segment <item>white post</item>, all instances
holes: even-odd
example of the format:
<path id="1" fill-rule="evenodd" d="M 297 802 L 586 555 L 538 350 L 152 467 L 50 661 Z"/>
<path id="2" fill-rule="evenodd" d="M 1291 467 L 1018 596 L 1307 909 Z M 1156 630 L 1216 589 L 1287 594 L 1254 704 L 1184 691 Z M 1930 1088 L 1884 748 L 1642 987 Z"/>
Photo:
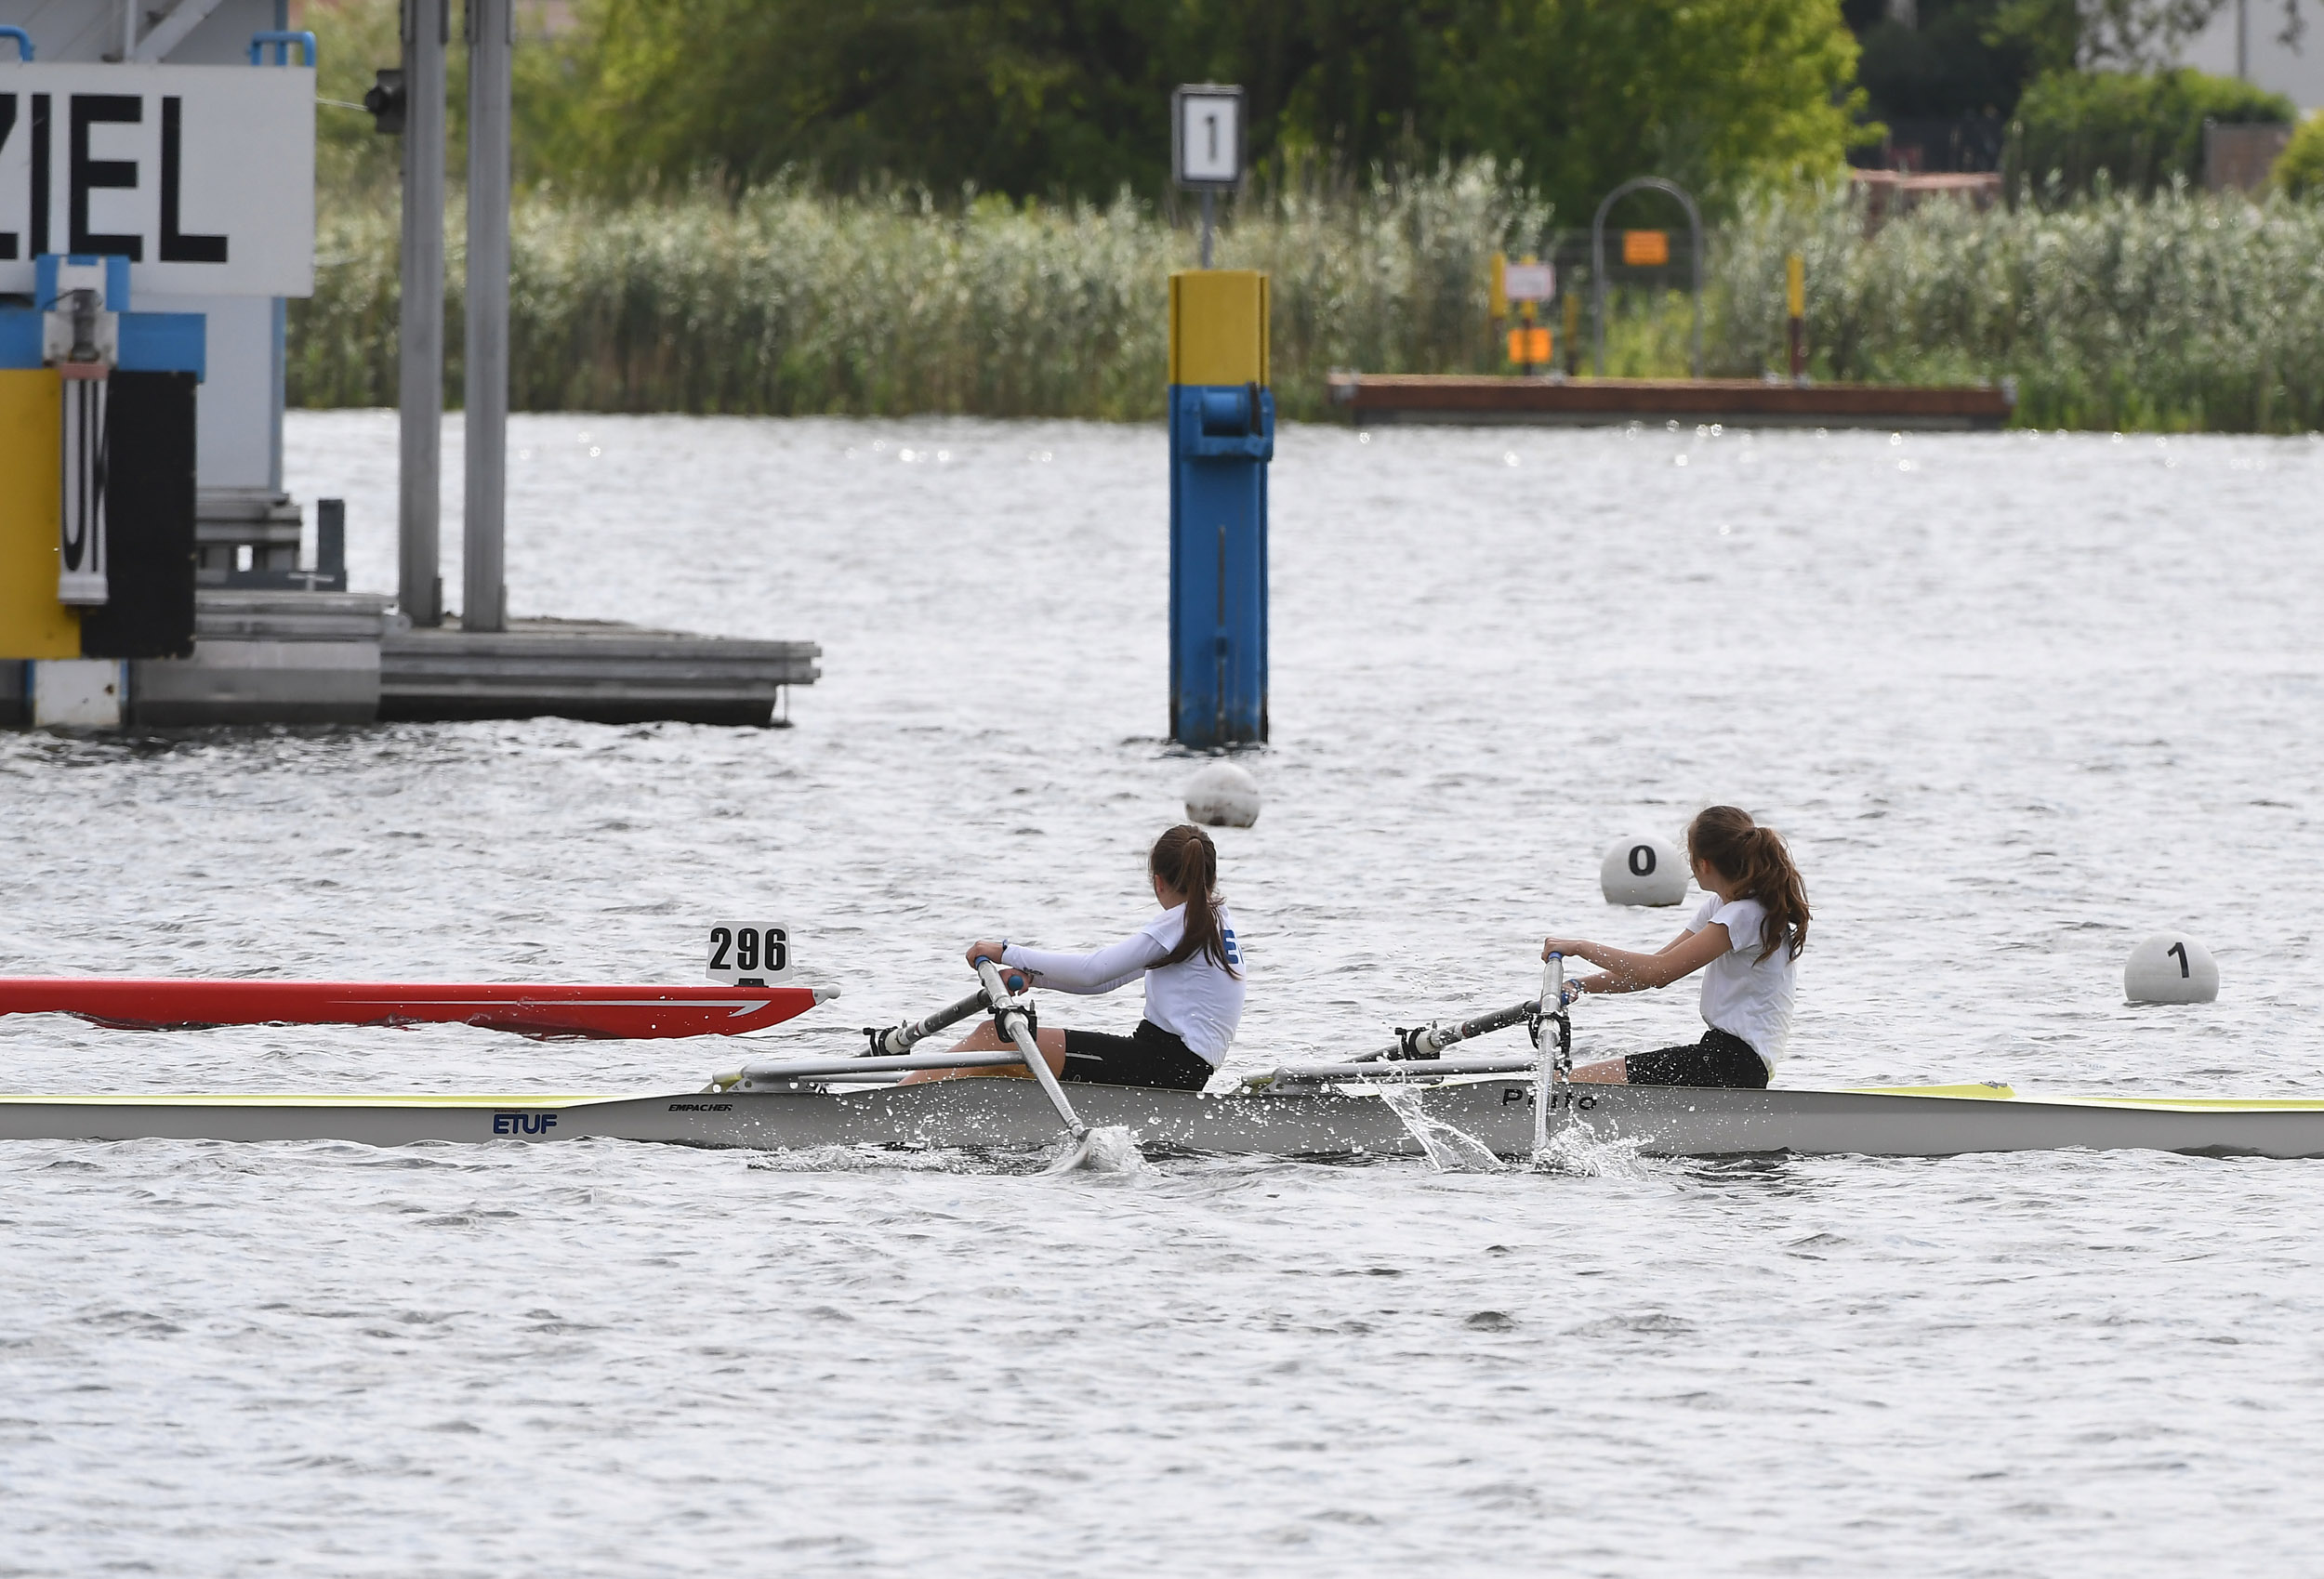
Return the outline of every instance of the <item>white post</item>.
<path id="1" fill-rule="evenodd" d="M 440 626 L 442 617 L 440 557 L 444 260 L 443 226 L 446 140 L 446 61 L 449 0 L 403 0 L 403 63 L 406 105 L 403 138 L 399 387 L 400 451 L 399 506 L 399 606 L 416 626 Z"/>
<path id="2" fill-rule="evenodd" d="M 505 465 L 508 381 L 508 336 L 511 160 L 513 0 L 470 0 L 468 229 L 465 367 L 467 469 L 462 624 L 466 631 L 505 630 Z"/>

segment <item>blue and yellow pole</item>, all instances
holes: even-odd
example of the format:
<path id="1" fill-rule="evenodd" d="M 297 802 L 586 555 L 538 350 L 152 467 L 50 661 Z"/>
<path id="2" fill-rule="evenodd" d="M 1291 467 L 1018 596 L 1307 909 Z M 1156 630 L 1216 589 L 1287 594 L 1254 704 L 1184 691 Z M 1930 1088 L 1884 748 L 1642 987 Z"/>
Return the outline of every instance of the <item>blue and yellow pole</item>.
<path id="1" fill-rule="evenodd" d="M 1207 270 L 1171 275 L 1169 297 L 1170 574 L 1170 731 L 1173 741 L 1201 749 L 1263 742 L 1268 738 L 1267 467 L 1272 458 L 1274 419 L 1268 364 L 1268 276 L 1249 270 Z"/>

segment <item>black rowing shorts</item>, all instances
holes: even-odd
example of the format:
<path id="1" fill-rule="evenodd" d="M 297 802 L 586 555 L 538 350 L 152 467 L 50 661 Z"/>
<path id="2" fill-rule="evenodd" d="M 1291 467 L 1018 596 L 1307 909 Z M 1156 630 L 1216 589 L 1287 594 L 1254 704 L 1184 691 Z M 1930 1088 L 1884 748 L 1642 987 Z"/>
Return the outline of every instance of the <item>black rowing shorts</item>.
<path id="1" fill-rule="evenodd" d="M 1200 1091 L 1214 1072 L 1213 1066 L 1174 1034 L 1142 1019 L 1130 1037 L 1073 1030 L 1064 1032 L 1066 1050 L 1063 1079 L 1071 1082 Z"/>
<path id="2" fill-rule="evenodd" d="M 1624 1060 L 1626 1078 L 1631 1085 L 1710 1088 L 1766 1088 L 1769 1077 L 1766 1066 L 1749 1042 L 1727 1032 L 1710 1028 L 1698 1043 L 1627 1056 Z"/>

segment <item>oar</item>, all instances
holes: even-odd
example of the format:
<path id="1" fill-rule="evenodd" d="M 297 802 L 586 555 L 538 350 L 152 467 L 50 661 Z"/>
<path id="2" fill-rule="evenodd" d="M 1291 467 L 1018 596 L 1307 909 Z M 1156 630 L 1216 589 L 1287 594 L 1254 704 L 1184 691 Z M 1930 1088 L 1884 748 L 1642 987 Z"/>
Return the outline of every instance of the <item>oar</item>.
<path id="1" fill-rule="evenodd" d="M 1538 1021 L 1533 1034 L 1539 1054 L 1537 1061 L 1534 1114 L 1534 1160 L 1538 1165 L 1548 1148 L 1550 1113 L 1554 1103 L 1571 1099 L 1568 1085 L 1571 1069 L 1569 1023 L 1564 1006 L 1563 954 L 1552 953 L 1545 962 L 1539 1003 L 1544 1008 L 1543 1018 L 1554 1023 L 1556 1030 L 1553 1046 L 1541 1046 Z"/>
<path id="2" fill-rule="evenodd" d="M 914 1045 L 988 1007 L 987 990 L 983 989 L 918 1020 L 889 1028 L 865 1027 L 864 1032 L 869 1044 L 867 1057 L 896 1057 L 907 1054 Z"/>
<path id="3" fill-rule="evenodd" d="M 1370 1052 L 1354 1055 L 1349 1061 L 1363 1062 L 1377 1060 L 1433 1059 L 1440 1056 L 1444 1049 L 1464 1040 L 1529 1021 L 1541 1008 L 1537 999 L 1492 1011 L 1455 1024 L 1433 1024 L 1427 1027 L 1400 1030 L 1396 1043 Z"/>
<path id="4" fill-rule="evenodd" d="M 1040 1051 L 1034 1033 L 1020 1004 L 1006 990 L 997 967 L 989 959 L 979 959 L 976 969 L 995 1011 L 997 1027 L 1004 1038 L 1015 1045 L 1025 1065 L 1053 1106 L 1075 1144 L 1070 1153 L 1047 1170 L 1053 1173 L 1067 1171 L 1087 1162 L 1092 1139 L 1088 1126 L 1079 1119 Z"/>

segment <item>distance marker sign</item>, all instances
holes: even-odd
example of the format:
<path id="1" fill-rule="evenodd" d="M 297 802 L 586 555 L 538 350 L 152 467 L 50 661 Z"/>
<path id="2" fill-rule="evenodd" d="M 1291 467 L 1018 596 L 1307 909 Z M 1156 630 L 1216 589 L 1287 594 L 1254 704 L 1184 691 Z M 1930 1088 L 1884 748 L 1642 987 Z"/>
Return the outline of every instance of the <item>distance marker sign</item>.
<path id="1" fill-rule="evenodd" d="M 1188 188 L 1233 189 L 1240 184 L 1243 171 L 1243 90 L 1238 86 L 1193 85 L 1178 86 L 1173 95 L 1173 177 L 1178 185 Z"/>
<path id="2" fill-rule="evenodd" d="M 133 299 L 140 293 L 263 296 L 311 295 L 313 270 L 314 72 L 307 68 L 0 62 L 0 292 L 33 292 L 35 257 L 46 253 L 126 256 Z"/>

